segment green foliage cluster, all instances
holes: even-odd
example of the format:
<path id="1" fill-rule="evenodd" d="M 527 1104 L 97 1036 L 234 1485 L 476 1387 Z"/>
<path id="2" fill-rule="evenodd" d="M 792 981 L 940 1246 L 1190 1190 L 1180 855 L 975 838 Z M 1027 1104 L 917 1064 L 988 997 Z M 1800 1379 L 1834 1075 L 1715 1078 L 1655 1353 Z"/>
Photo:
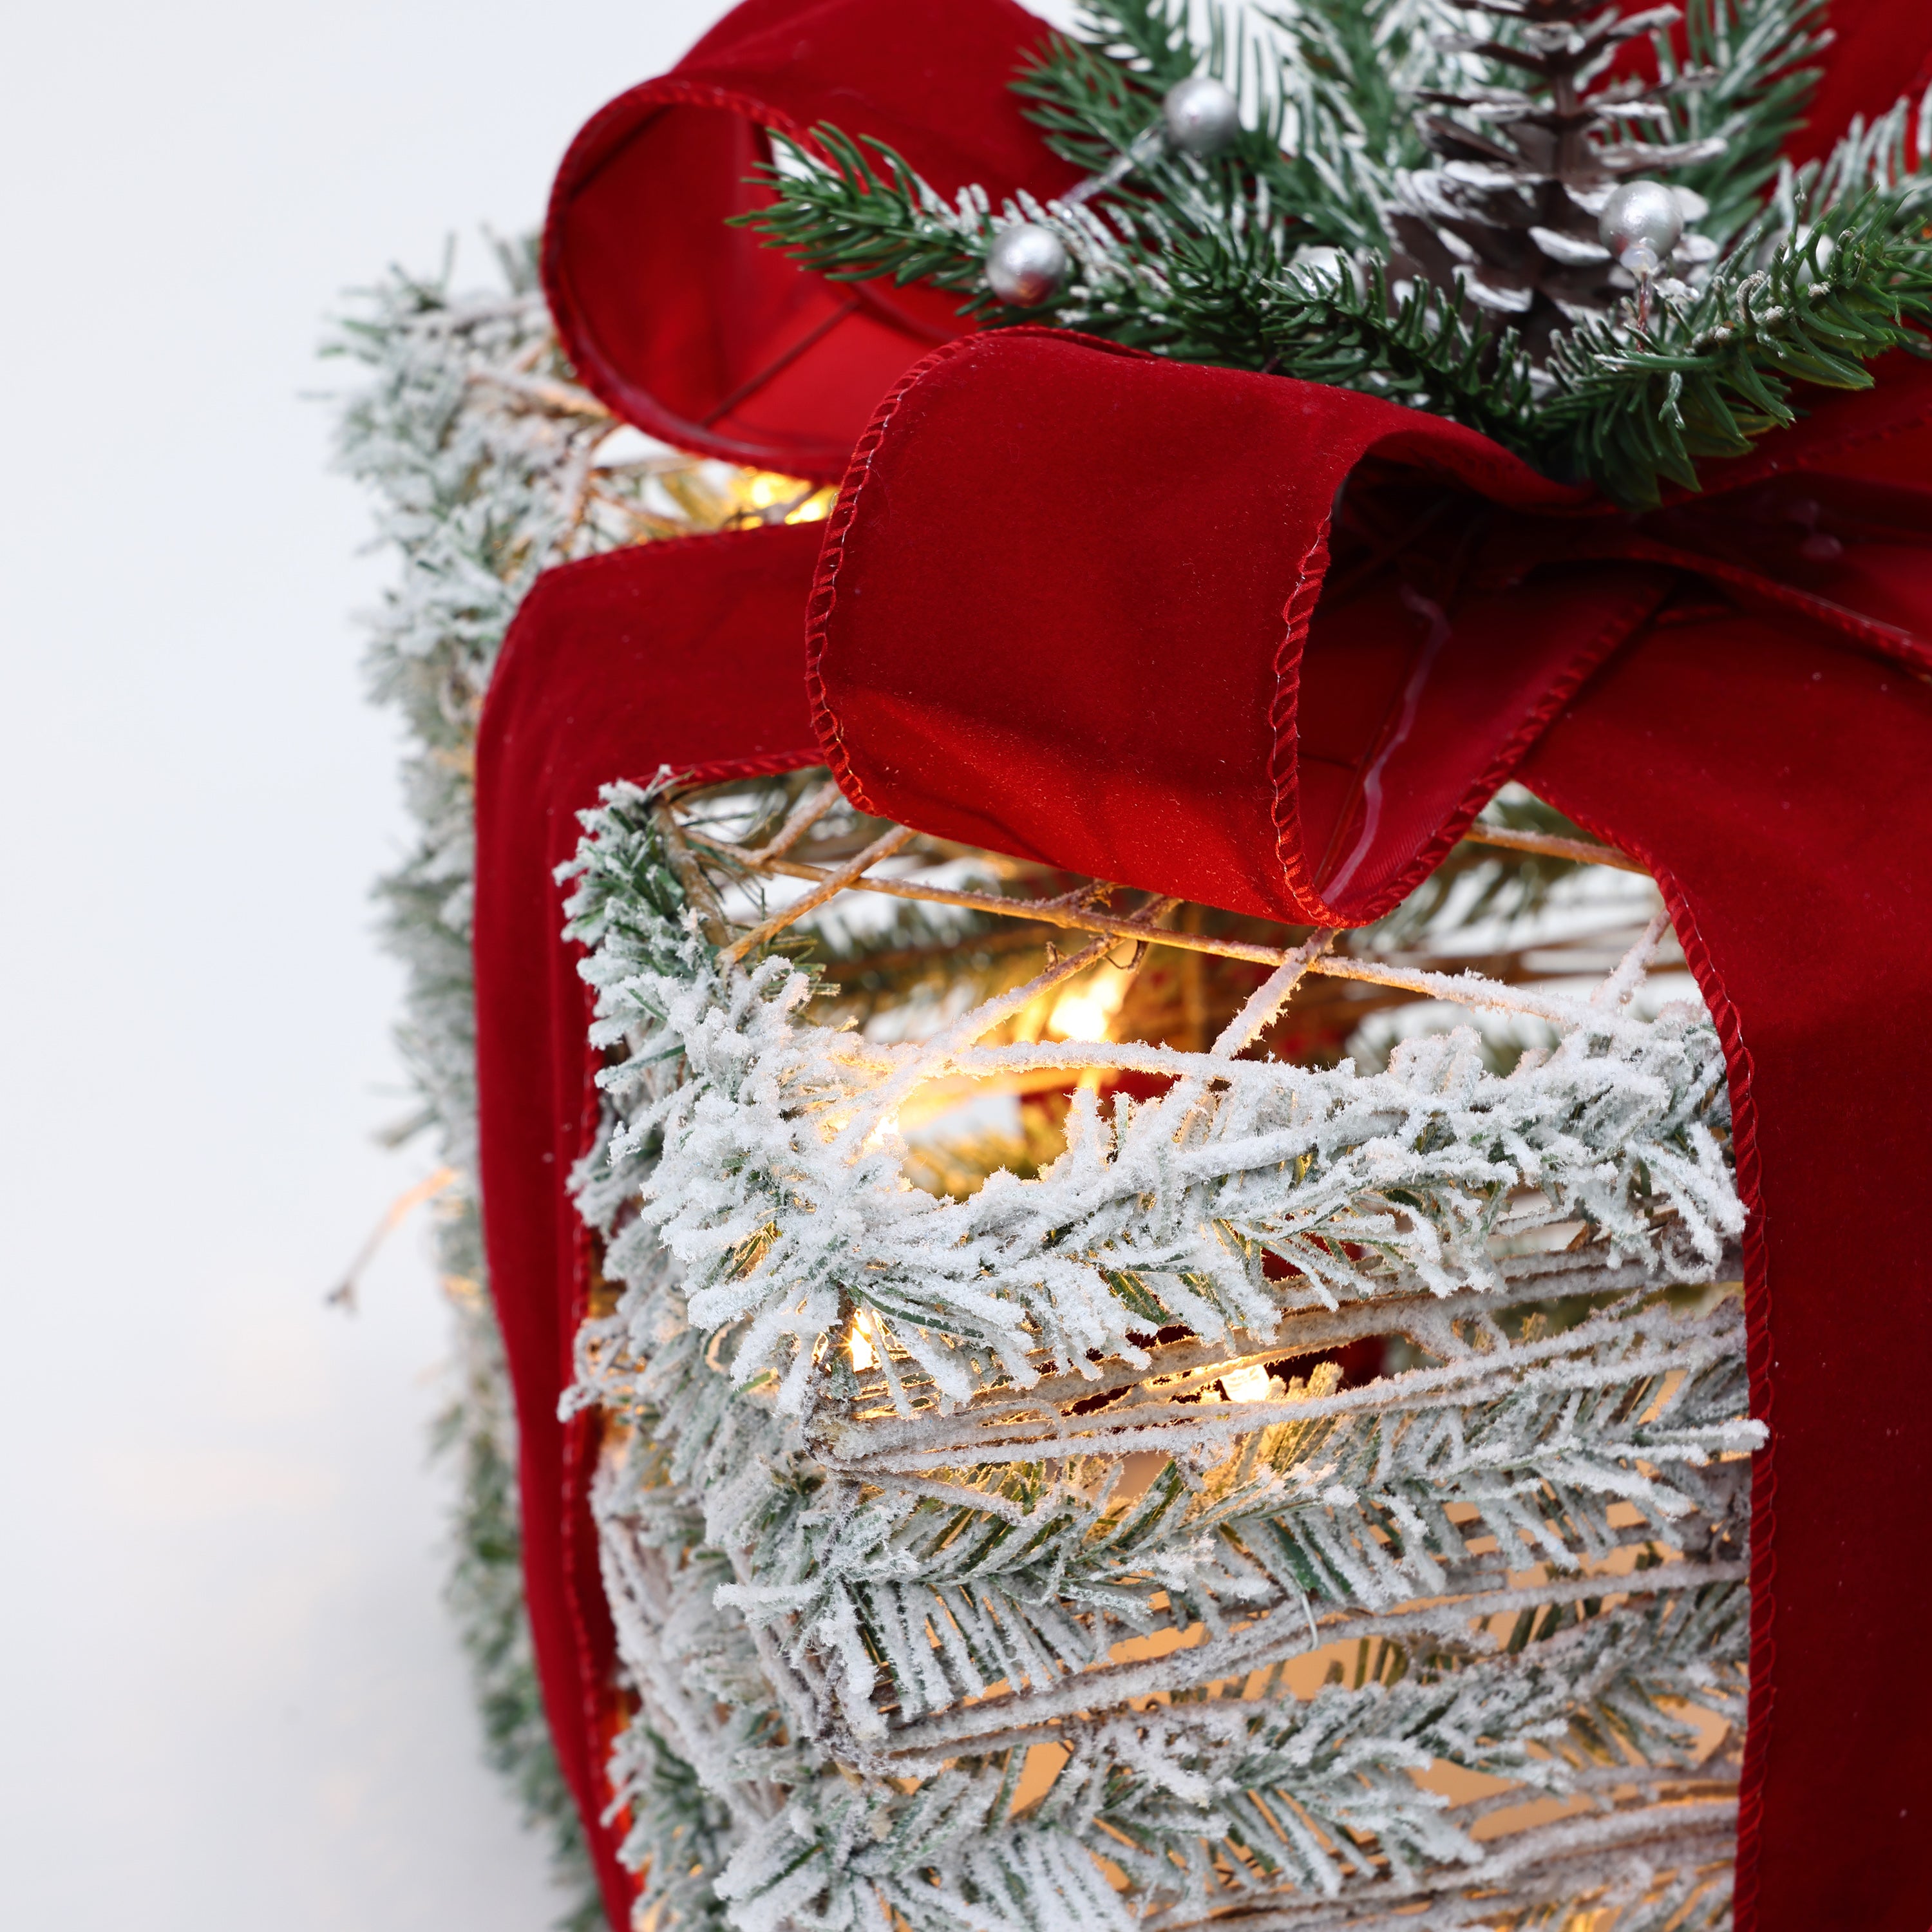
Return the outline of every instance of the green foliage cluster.
<path id="1" fill-rule="evenodd" d="M 924 280 L 962 296 L 962 314 L 986 325 L 1048 320 L 1184 360 L 1274 373 L 1378 394 L 1468 424 L 1562 479 L 1589 481 L 1626 508 L 1654 505 L 1665 483 L 1695 489 L 1700 460 L 1736 454 L 1800 412 L 1795 386 L 1867 387 L 1870 362 L 1895 348 L 1922 352 L 1932 313 L 1932 175 L 1927 168 L 1932 96 L 1850 131 L 1828 160 L 1793 170 L 1779 159 L 1815 86 L 1824 0 L 1690 0 L 1678 44 L 1658 32 L 1654 112 L 1631 136 L 1676 159 L 1651 172 L 1687 192 L 1714 259 L 1658 279 L 1652 301 L 1563 329 L 1540 361 L 1465 294 L 1405 275 L 1388 224 L 1404 176 L 1427 164 L 1414 110 L 1418 100 L 1520 80 L 1496 54 L 1520 27 L 1472 43 L 1467 10 L 1439 0 L 1300 0 L 1252 28 L 1211 8 L 1197 41 L 1186 0 L 1106 0 L 1083 16 L 1081 37 L 1052 36 L 1014 83 L 1051 148 L 1108 183 L 1085 200 L 1042 204 L 1024 194 L 998 208 L 977 187 L 946 202 L 889 147 L 827 125 L 807 146 L 783 142 L 766 177 L 775 197 L 743 221 L 805 266 L 836 279 Z M 1000 231 L 1018 219 L 1052 228 L 1072 260 L 1064 286 L 1037 309 L 1004 306 L 987 285 L 986 256 Z M 1157 134 L 1165 90 L 1196 72 L 1222 79 L 1244 103 L 1244 132 L 1227 151 L 1204 160 L 1174 150 Z"/>
<path id="2" fill-rule="evenodd" d="M 1658 478 L 1694 490 L 1700 459 L 1743 455 L 1757 436 L 1797 419 L 1796 384 L 1856 390 L 1873 386 L 1867 363 L 1896 348 L 1924 353 L 1924 326 L 1932 320 L 1932 250 L 1922 232 L 1932 182 L 1920 178 L 1872 187 L 1817 208 L 1815 224 L 1783 220 L 1774 209 L 1760 220 L 1702 289 L 1668 306 L 1654 330 L 1642 333 L 1586 324 L 1558 343 L 1551 366 L 1558 387 L 1536 414 L 1530 453 L 1558 474 L 1591 477 L 1618 501 L 1639 505 L 1655 500 Z"/>

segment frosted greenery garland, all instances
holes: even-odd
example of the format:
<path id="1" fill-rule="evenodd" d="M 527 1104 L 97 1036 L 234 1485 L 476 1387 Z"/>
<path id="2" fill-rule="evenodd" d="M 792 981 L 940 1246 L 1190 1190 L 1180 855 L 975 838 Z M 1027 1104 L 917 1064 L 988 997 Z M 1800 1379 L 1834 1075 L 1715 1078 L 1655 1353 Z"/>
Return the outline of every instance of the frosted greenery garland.
<path id="1" fill-rule="evenodd" d="M 534 1669 L 522 1591 L 512 1396 L 485 1280 L 476 1186 L 473 993 L 470 960 L 474 740 L 482 701 L 508 622 L 536 574 L 550 563 L 634 542 L 794 508 L 800 486 L 655 451 L 574 382 L 537 288 L 531 248 L 506 244 L 496 250 L 502 286 L 458 296 L 441 278 L 393 274 L 368 291 L 336 328 L 325 352 L 358 365 L 360 383 L 338 400 L 338 463 L 376 500 L 376 539 L 403 566 L 370 619 L 367 664 L 371 697 L 400 714 L 408 735 L 402 770 L 416 842 L 378 886 L 386 941 L 406 968 L 404 1016 L 398 1031 L 416 1106 L 388 1138 L 428 1134 L 455 1179 L 437 1200 L 436 1259 L 454 1313 L 454 1360 L 436 1439 L 459 1468 L 448 1598 L 470 1660 L 490 1760 L 512 1781 L 527 1815 L 552 1835 L 560 1878 L 576 1899 L 571 1922 L 587 1928 L 603 1918 L 574 1807 L 556 1766 Z"/>
<path id="2" fill-rule="evenodd" d="M 598 1910 L 579 1825 L 549 1742 L 524 1606 L 516 1500 L 514 1414 L 499 1336 L 487 1296 L 476 1186 L 473 994 L 470 962 L 475 728 L 494 658 L 518 602 L 568 527 L 572 472 L 580 467 L 588 424 L 550 420 L 478 374 L 532 368 L 550 350 L 550 326 L 524 254 L 502 250 L 507 289 L 468 298 L 452 298 L 444 281 L 392 276 L 369 292 L 328 346 L 368 372 L 340 410 L 337 460 L 376 496 L 378 542 L 398 552 L 404 568 L 368 622 L 368 676 L 373 699 L 399 712 L 410 736 L 403 766 L 405 800 L 418 830 L 414 847 L 379 884 L 385 940 L 406 970 L 404 1016 L 397 1030 L 417 1106 L 392 1138 L 427 1132 L 456 1178 L 440 1200 L 435 1246 L 455 1319 L 452 1384 L 436 1436 L 460 1473 L 448 1598 L 471 1666 L 490 1762 L 512 1781 L 526 1815 L 550 1833 L 560 1876 L 580 1901 L 573 1920 L 588 1926 Z"/>
<path id="3" fill-rule="evenodd" d="M 1681 1012 L 1640 1028 L 1607 1006 L 1543 1060 L 1497 1078 L 1466 1031 L 1408 1046 L 1378 1076 L 1236 1059 L 1274 1016 L 1300 968 L 1283 968 L 1210 1054 L 1078 1042 L 984 1048 L 971 1044 L 1037 992 L 1032 985 L 976 1009 L 929 1045 L 882 1044 L 800 1023 L 811 980 L 779 958 L 746 975 L 698 966 L 686 980 L 655 972 L 595 982 L 610 996 L 597 1037 L 610 1041 L 648 1015 L 682 1057 L 684 1081 L 638 1108 L 613 1149 L 619 1156 L 662 1135 L 665 1154 L 644 1191 L 644 1218 L 686 1270 L 692 1319 L 709 1332 L 751 1317 L 734 1356 L 734 1382 L 780 1375 L 779 1412 L 805 1413 L 824 1343 L 862 1309 L 952 1403 L 1004 1377 L 1028 1388 L 1042 1371 L 1077 1372 L 1094 1351 L 1148 1364 L 1132 1335 L 1180 1322 L 1208 1340 L 1273 1326 L 1282 1308 L 1414 1288 L 1501 1289 L 1489 1242 L 1584 1218 L 1604 1232 L 1612 1260 L 1646 1255 L 1660 1271 L 1706 1276 L 1742 1220 L 1716 1141 L 1698 1116 L 1723 1083 L 1722 1054 L 1709 1025 Z M 1078 1093 L 1052 1186 L 998 1172 L 967 1201 L 939 1201 L 907 1185 L 895 1111 L 920 1085 L 946 1077 L 1103 1067 L 1177 1076 L 1166 1096 L 1138 1105 L 1123 1096 L 1108 1126 L 1091 1090 Z M 1305 1285 L 1288 1295 L 1263 1280 L 1263 1256 L 1288 1264 Z M 1510 1207 L 1520 1188 L 1538 1190 L 1528 1208 Z"/>
<path id="4" fill-rule="evenodd" d="M 1742 1220 L 1720 1150 L 1726 1100 L 1718 1042 L 1702 1016 L 1627 1017 L 1634 959 L 1548 1055 L 1501 1079 L 1455 1034 L 1399 1048 L 1382 1076 L 1235 1060 L 1282 995 L 1280 974 L 1209 1057 L 1110 1046 L 1090 1052 L 1179 1076 L 1165 1100 L 1076 1115 L 1066 1155 L 1036 1181 L 995 1180 L 964 1202 L 919 1196 L 901 1178 L 891 1113 L 919 1079 L 1019 1063 L 972 1046 L 986 1010 L 925 1045 L 884 1045 L 803 1021 L 808 977 L 782 958 L 725 968 L 688 916 L 647 795 L 620 786 L 586 821 L 569 910 L 596 988 L 610 1114 L 575 1184 L 623 1300 L 581 1334 L 577 1403 L 601 1403 L 621 1428 L 596 1492 L 607 1587 L 640 1709 L 613 1766 L 633 1823 L 626 1851 L 662 1924 L 990 1931 L 1186 1923 L 1247 1900 L 1283 1928 L 1429 1904 L 1403 1925 L 1496 1924 L 1590 1892 L 1636 1927 L 1722 1923 L 1734 1803 L 1697 1788 L 1672 1809 L 1669 1856 L 1628 1844 L 1630 1814 L 1599 1810 L 1489 1845 L 1410 1773 L 1437 1758 L 1556 1794 L 1594 1794 L 1692 1768 L 1695 1734 L 1665 1707 L 1684 1700 L 1740 1724 L 1747 1630 L 1741 1454 L 1753 1447 L 1736 1302 L 1674 1314 L 1655 1285 L 1714 1274 Z M 1112 1356 L 1131 1381 L 1151 1330 L 1177 1312 L 1226 1355 L 1261 1352 L 1283 1316 L 1327 1305 L 1432 1339 L 1442 1366 L 1344 1393 L 1330 1364 L 1268 1402 L 1061 1418 L 1058 1403 Z M 1502 1258 L 1537 1226 L 1582 1219 L 1600 1231 L 1598 1312 L 1571 1329 L 1505 1334 L 1489 1311 L 1567 1284 L 1544 1257 Z M 1291 1657 L 1359 1634 L 1375 1670 L 1303 1702 L 1274 1693 Z M 1665 1535 L 1685 1558 L 1618 1606 L 1586 1563 Z M 1472 1555 L 1458 1503 L 1513 1552 L 1526 1540 L 1552 1581 L 1514 1590 L 1504 1556 Z M 1044 1797 L 1009 1817 L 1030 1744 L 1051 1738 L 1069 1755 Z M 1268 1282 L 1262 1250 L 1305 1264 L 1324 1235 L 1372 1258 Z M 1166 1659 L 1109 1662 L 1120 1640 L 1202 1625 L 1201 1641 Z M 862 1307 L 886 1372 L 865 1388 L 837 1344 Z M 1115 1502 L 1120 1454 L 1157 1446 L 1172 1459 L 1139 1497 Z M 1502 1652 L 1469 1628 L 1481 1613 L 1516 1618 Z M 1177 1240 L 1204 1211 L 1223 1232 Z"/>

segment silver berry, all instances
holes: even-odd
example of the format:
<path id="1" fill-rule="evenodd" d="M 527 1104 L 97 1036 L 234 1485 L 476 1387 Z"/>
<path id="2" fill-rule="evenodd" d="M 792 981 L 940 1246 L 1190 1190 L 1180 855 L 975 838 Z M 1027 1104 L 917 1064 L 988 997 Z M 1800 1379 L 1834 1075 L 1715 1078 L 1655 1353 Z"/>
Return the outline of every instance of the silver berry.
<path id="1" fill-rule="evenodd" d="M 1622 266 L 1644 279 L 1654 274 L 1670 256 L 1682 236 L 1684 223 L 1683 207 L 1675 190 L 1662 183 L 1642 180 L 1628 182 L 1615 190 L 1606 201 L 1599 220 L 1601 241 Z"/>
<path id="2" fill-rule="evenodd" d="M 1238 102 L 1233 93 L 1220 82 L 1205 76 L 1196 76 L 1178 82 L 1164 96 L 1162 112 L 1167 139 L 1174 148 L 1204 158 L 1223 151 L 1237 139 L 1241 128 Z"/>
<path id="3" fill-rule="evenodd" d="M 1006 227 L 994 239 L 986 256 L 986 272 L 992 291 L 1003 302 L 1016 307 L 1032 308 L 1046 302 L 1058 292 L 1066 278 L 1070 264 L 1064 244 L 1050 230 L 1034 223 L 1019 222 Z"/>

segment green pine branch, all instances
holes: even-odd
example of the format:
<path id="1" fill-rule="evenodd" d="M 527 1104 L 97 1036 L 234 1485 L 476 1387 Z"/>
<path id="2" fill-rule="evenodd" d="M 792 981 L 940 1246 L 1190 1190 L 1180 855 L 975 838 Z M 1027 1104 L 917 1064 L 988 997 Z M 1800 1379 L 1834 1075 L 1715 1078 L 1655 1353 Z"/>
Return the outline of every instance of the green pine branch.
<path id="1" fill-rule="evenodd" d="M 1510 335 L 1491 336 L 1466 321 L 1456 303 L 1420 284 L 1392 301 L 1379 266 L 1371 263 L 1359 283 L 1346 260 L 1296 265 L 1277 232 L 1263 227 L 1193 230 L 1152 214 L 1133 228 L 1035 211 L 1061 235 L 1076 264 L 1072 280 L 1048 311 L 1013 311 L 984 288 L 984 255 L 1000 224 L 969 194 L 950 210 L 894 151 L 875 143 L 878 164 L 840 130 L 814 129 L 824 162 L 794 147 L 766 178 L 782 190 L 772 206 L 740 218 L 806 266 L 835 279 L 922 279 L 969 295 L 962 314 L 1001 320 L 1040 316 L 1184 360 L 1262 370 L 1388 395 L 1465 422 L 1514 448 L 1526 446 L 1531 398 L 1529 370 Z"/>
<path id="2" fill-rule="evenodd" d="M 1076 16 L 1078 27 L 1095 51 L 1114 65 L 1143 78 L 1156 104 L 1164 89 L 1197 71 L 1197 51 L 1192 36 L 1189 0 L 1091 0 Z M 1210 4 L 1206 11 L 1211 53 L 1224 56 L 1229 42 L 1228 13 L 1225 5 Z M 1055 34 L 1054 41 L 1066 40 L 1068 37 Z M 1208 70 L 1221 74 L 1218 64 Z"/>
<path id="3" fill-rule="evenodd" d="M 1110 0 L 1084 19 L 1087 40 L 1054 35 L 1015 82 L 1051 147 L 1096 174 L 1130 155 L 1132 167 L 1084 206 L 1018 200 L 998 211 L 977 188 L 946 203 L 892 149 L 827 126 L 813 130 L 812 150 L 784 142 L 764 178 L 775 199 L 740 220 L 808 268 L 836 279 L 923 280 L 960 296 L 962 316 L 991 326 L 1046 320 L 1182 360 L 1273 373 L 1382 394 L 1466 424 L 1565 479 L 1591 481 L 1624 507 L 1654 505 L 1664 482 L 1694 489 L 1699 460 L 1737 454 L 1799 412 L 1796 386 L 1866 386 L 1866 364 L 1896 347 L 1918 348 L 1932 318 L 1932 94 L 1912 113 L 1906 104 L 1851 134 L 1825 164 L 1770 178 L 1814 87 L 1825 0 L 1693 0 L 1681 52 L 1658 38 L 1665 118 L 1647 124 L 1660 149 L 1721 140 L 1724 152 L 1665 173 L 1709 205 L 1702 231 L 1728 250 L 1696 284 L 1662 280 L 1642 329 L 1633 308 L 1559 333 L 1543 368 L 1451 290 L 1390 278 L 1384 217 L 1399 170 L 1422 158 L 1409 107 L 1417 94 L 1481 62 L 1442 40 L 1442 0 L 1308 0 L 1274 16 L 1286 63 L 1267 81 L 1257 40 L 1235 34 L 1215 8 L 1204 49 L 1189 41 L 1181 0 Z M 1206 160 L 1171 152 L 1156 137 L 1162 95 L 1176 78 L 1214 72 L 1250 100 L 1249 126 L 1228 152 Z M 1070 274 L 1054 298 L 1032 310 L 1003 305 L 986 285 L 986 256 L 1001 228 L 1020 218 L 1052 227 L 1069 250 Z"/>
<path id="4" fill-rule="evenodd" d="M 1336 242 L 1353 238 L 1328 232 L 1333 224 L 1310 220 L 1302 210 L 1324 213 L 1329 199 L 1304 163 L 1284 150 L 1284 98 L 1260 44 L 1231 25 L 1225 8 L 1209 9 L 1208 46 L 1198 52 L 1188 37 L 1186 0 L 1122 0 L 1082 16 L 1090 42 L 1055 33 L 1022 66 L 1012 85 L 1051 149 L 1090 175 L 1132 160 L 1132 169 L 1108 190 L 1111 200 L 1130 208 L 1203 201 L 1224 221 L 1244 202 L 1252 202 L 1259 184 L 1280 218 L 1306 231 L 1305 238 Z M 1164 97 L 1168 88 L 1198 72 L 1217 80 L 1258 105 L 1228 149 L 1208 159 L 1173 154 L 1158 137 Z"/>
<path id="5" fill-rule="evenodd" d="M 1830 0 L 1696 0 L 1685 8 L 1682 58 L 1666 34 L 1655 37 L 1664 102 L 1672 116 L 1655 138 L 1672 146 L 1716 137 L 1725 144 L 1721 155 L 1672 171 L 1676 184 L 1702 197 L 1710 206 L 1700 230 L 1723 248 L 1757 218 L 1767 187 L 1778 177 L 1783 148 L 1802 123 L 1820 76 L 1816 62 L 1831 41 L 1825 22 Z"/>
<path id="6" fill-rule="evenodd" d="M 961 311 L 979 318 L 1002 308 L 984 284 L 985 254 L 998 228 L 984 196 L 968 190 L 950 208 L 896 152 L 881 142 L 867 141 L 878 162 L 842 130 L 823 124 L 811 130 L 816 154 L 781 134 L 773 136 L 776 160 L 757 171 L 754 178 L 775 193 L 770 206 L 730 218 L 734 225 L 747 226 L 807 269 L 833 280 L 867 280 L 890 275 L 898 286 L 924 280 L 943 290 L 972 292 L 975 298 Z"/>
<path id="7" fill-rule="evenodd" d="M 1380 394 L 1464 422 L 1508 448 L 1525 448 L 1533 398 L 1530 368 L 1511 331 L 1494 335 L 1470 326 L 1457 293 L 1448 299 L 1419 283 L 1397 297 L 1390 295 L 1380 265 L 1370 264 L 1358 285 L 1346 268 L 1306 269 L 1270 304 L 1263 328 L 1278 372 Z"/>
<path id="8" fill-rule="evenodd" d="M 1295 15 L 1262 13 L 1280 36 L 1275 49 L 1232 22 L 1224 7 L 1208 9 L 1204 47 L 1187 41 L 1186 4 L 1124 0 L 1082 16 L 1088 40 L 1056 34 L 1024 64 L 1013 84 L 1051 148 L 1092 175 L 1132 154 L 1135 167 L 1109 194 L 1114 203 L 1139 207 L 1210 204 L 1222 223 L 1259 205 L 1296 230 L 1296 240 L 1355 250 L 1386 248 L 1382 214 L 1395 168 L 1419 163 L 1423 151 L 1406 102 L 1415 88 L 1442 77 L 1446 58 L 1432 46 L 1430 32 L 1448 23 L 1439 0 L 1312 0 Z M 1250 104 L 1241 133 L 1230 148 L 1210 160 L 1172 154 L 1154 138 L 1166 90 L 1197 72 L 1220 80 Z"/>
<path id="9" fill-rule="evenodd" d="M 1743 455 L 1757 436 L 1797 419 L 1794 384 L 1850 390 L 1873 386 L 1867 363 L 1898 347 L 1928 352 L 1924 330 L 1932 325 L 1932 250 L 1912 214 L 1923 189 L 1888 195 L 1875 190 L 1826 213 L 1808 233 L 1779 238 L 1756 266 L 1748 247 L 1720 266 L 1702 291 L 1684 301 L 1664 299 L 1650 332 L 1619 331 L 1604 322 L 1580 328 L 1560 340 L 1550 368 L 1558 389 L 1535 414 L 1535 455 L 1547 470 L 1591 478 L 1618 502 L 1638 508 L 1658 502 L 1660 480 L 1696 490 L 1699 460 Z"/>
<path id="10" fill-rule="evenodd" d="M 1286 42 L 1283 87 L 1292 101 L 1308 150 L 1324 133 L 1337 138 L 1341 158 L 1378 170 L 1384 181 L 1398 168 L 1424 166 L 1427 155 L 1413 112 L 1419 92 L 1447 85 L 1455 75 L 1455 61 L 1440 44 L 1454 22 L 1440 0 L 1298 0 L 1288 10 L 1261 9 Z"/>

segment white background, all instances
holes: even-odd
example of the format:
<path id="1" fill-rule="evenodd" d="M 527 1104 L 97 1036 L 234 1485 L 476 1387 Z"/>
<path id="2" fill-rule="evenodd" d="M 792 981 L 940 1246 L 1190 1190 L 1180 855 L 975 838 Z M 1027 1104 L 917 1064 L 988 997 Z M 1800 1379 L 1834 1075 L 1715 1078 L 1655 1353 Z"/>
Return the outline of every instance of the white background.
<path id="1" fill-rule="evenodd" d="M 542 1855 L 481 1763 L 464 1675 L 439 1600 L 446 1486 L 424 1454 L 446 1331 L 418 1228 L 392 1243 L 351 1318 L 321 1301 L 370 1225 L 429 1156 L 380 1152 L 370 1131 L 403 1110 L 388 1038 L 399 978 L 373 946 L 368 884 L 403 841 L 391 728 L 361 703 L 353 610 L 370 602 L 389 563 L 362 556 L 367 507 L 327 466 L 328 410 L 302 396 L 344 379 L 312 354 L 338 294 L 393 262 L 431 269 L 452 232 L 480 279 L 479 224 L 513 233 L 536 224 L 555 162 L 577 125 L 620 88 L 664 68 L 724 8 L 715 0 L 584 0 L 566 10 L 477 0 L 209 0 L 13 6 L 0 77 L 0 1923 L 37 1932 L 541 1931 L 556 1915 Z"/>

